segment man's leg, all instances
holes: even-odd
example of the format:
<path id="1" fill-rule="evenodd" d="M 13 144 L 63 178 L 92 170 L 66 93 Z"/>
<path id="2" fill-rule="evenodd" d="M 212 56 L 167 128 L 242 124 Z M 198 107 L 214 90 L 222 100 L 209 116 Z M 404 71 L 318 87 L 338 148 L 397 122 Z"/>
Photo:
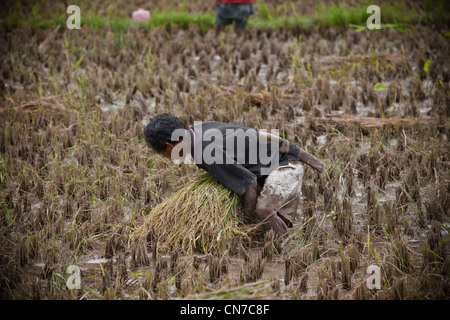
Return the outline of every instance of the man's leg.
<path id="1" fill-rule="evenodd" d="M 255 178 L 247 190 L 244 194 L 242 198 L 244 210 L 244 214 L 243 219 L 245 223 L 253 223 L 256 216 L 265 225 L 269 228 L 272 228 L 276 233 L 282 234 L 287 231 L 287 227 L 281 218 L 277 216 L 277 212 L 272 208 L 270 206 L 266 205 L 257 199 L 257 179 Z"/>
<path id="2" fill-rule="evenodd" d="M 279 233 L 283 233 L 287 230 L 287 226 L 292 227 L 292 224 L 285 215 L 281 216 L 282 213 L 292 205 L 292 209 L 296 211 L 298 201 L 300 200 L 301 192 L 301 187 L 303 175 L 303 165 L 297 161 L 285 166 L 277 168 L 276 170 L 272 171 L 266 179 L 263 189 L 257 201 L 256 210 L 258 217 L 264 221 L 267 221 L 267 225 Z"/>
<path id="3" fill-rule="evenodd" d="M 234 30 L 237 36 L 245 35 L 247 31 L 245 27 L 246 23 L 246 19 L 244 22 L 244 19 L 238 19 L 234 21 L 235 26 Z"/>
<path id="4" fill-rule="evenodd" d="M 264 226 L 268 227 L 268 229 L 273 229 L 277 234 L 281 235 L 285 233 L 288 229 L 288 228 L 284 221 L 277 215 L 277 211 L 272 208 L 271 206 L 263 204 L 257 203 L 256 209 L 256 213 L 258 217 L 263 223 Z"/>
<path id="5" fill-rule="evenodd" d="M 244 18 L 239 18 L 234 20 L 236 30 L 244 30 L 246 27 L 247 22 L 248 18 L 249 17 L 242 17 Z"/>
<path id="6" fill-rule="evenodd" d="M 227 6 L 224 4 L 220 4 L 220 5 L 216 7 L 215 14 L 216 18 L 215 20 L 216 32 L 217 34 L 224 30 L 225 27 L 233 23 L 233 20 L 226 16 L 228 11 Z"/>

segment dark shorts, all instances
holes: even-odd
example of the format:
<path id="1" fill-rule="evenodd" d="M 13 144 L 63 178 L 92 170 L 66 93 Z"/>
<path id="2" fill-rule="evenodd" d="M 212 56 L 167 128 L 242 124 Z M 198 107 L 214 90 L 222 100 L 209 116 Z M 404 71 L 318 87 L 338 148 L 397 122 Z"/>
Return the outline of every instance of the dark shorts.
<path id="1" fill-rule="evenodd" d="M 216 17 L 216 26 L 224 26 L 232 24 L 234 22 L 236 28 L 245 28 L 248 18 L 254 13 L 254 9 L 252 4 L 224 4 L 222 3 L 217 6 L 215 11 Z"/>

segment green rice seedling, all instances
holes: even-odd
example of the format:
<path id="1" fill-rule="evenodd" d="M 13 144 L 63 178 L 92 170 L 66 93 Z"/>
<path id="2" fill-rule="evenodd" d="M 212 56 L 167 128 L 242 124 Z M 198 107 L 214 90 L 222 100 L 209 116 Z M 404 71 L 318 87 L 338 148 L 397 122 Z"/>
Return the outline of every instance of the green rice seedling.
<path id="1" fill-rule="evenodd" d="M 61 270 L 55 270 L 51 272 L 51 276 L 49 277 L 47 289 L 47 294 L 50 296 L 62 298 L 66 298 L 65 296 L 66 280 Z"/>
<path id="2" fill-rule="evenodd" d="M 165 244 L 172 248 L 179 248 L 184 251 L 192 252 L 196 251 L 209 252 L 225 247 L 226 242 L 231 240 L 232 236 L 238 234 L 245 234 L 239 227 L 240 221 L 237 215 L 240 203 L 240 198 L 222 185 L 216 182 L 211 175 L 204 175 L 182 188 L 166 200 L 155 207 L 148 215 L 143 225 L 133 232 L 132 239 L 145 238 L 151 229 L 157 238 L 159 244 Z"/>
<path id="3" fill-rule="evenodd" d="M 412 259 L 410 255 L 410 249 L 407 242 L 401 234 L 397 233 L 390 238 L 391 242 L 391 252 L 394 257 L 395 263 L 398 269 L 405 273 L 412 273 L 414 269 L 413 263 Z"/>
<path id="4" fill-rule="evenodd" d="M 262 20 L 271 20 L 273 19 L 269 9 L 262 1 L 258 1 L 258 3 L 259 13 Z"/>

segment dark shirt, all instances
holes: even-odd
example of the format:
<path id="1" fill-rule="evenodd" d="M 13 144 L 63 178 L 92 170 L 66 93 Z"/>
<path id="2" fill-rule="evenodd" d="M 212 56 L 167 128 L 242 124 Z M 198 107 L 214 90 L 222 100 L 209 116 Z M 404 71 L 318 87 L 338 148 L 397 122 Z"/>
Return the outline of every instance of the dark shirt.
<path id="1" fill-rule="evenodd" d="M 189 130 L 191 139 L 191 152 L 198 167 L 208 172 L 220 183 L 228 188 L 240 197 L 244 194 L 254 179 L 257 178 L 258 183 L 262 184 L 270 172 L 280 166 L 288 164 L 289 157 L 285 154 L 280 154 L 278 143 L 270 141 L 260 141 L 256 130 L 242 125 L 217 122 L 212 121 L 196 124 Z"/>

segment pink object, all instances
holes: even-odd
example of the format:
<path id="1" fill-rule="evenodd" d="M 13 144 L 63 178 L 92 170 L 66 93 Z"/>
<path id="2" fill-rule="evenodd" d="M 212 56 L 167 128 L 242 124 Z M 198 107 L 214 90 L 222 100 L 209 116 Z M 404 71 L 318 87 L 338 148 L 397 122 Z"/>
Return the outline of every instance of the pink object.
<path id="1" fill-rule="evenodd" d="M 132 13 L 132 17 L 134 21 L 149 21 L 150 19 L 150 11 L 146 10 L 142 8 L 139 8 L 139 9 L 135 11 Z"/>

